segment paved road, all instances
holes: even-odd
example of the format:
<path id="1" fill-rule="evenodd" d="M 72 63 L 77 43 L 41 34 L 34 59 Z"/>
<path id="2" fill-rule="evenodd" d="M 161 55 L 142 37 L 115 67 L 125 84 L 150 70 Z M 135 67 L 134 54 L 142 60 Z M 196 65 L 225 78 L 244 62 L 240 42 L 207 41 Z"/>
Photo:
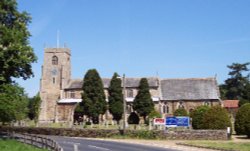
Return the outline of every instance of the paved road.
<path id="1" fill-rule="evenodd" d="M 109 141 L 101 140 L 86 139 L 82 138 L 77 138 L 63 137 L 53 136 L 52 138 L 58 142 L 61 147 L 63 147 L 64 151 L 74 151 L 74 145 L 75 143 L 78 147 L 78 151 L 178 151 L 178 150 L 163 148 L 154 147 L 141 145 L 137 144 L 125 143 Z"/>

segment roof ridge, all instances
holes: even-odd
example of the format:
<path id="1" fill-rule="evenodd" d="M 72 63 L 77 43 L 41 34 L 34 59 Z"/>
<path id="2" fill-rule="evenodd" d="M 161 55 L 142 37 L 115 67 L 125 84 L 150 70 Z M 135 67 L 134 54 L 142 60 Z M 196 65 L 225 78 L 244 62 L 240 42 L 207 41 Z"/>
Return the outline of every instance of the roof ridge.
<path id="1" fill-rule="evenodd" d="M 161 82 L 163 80 L 212 80 L 215 78 L 213 77 L 207 77 L 205 78 L 161 78 Z"/>

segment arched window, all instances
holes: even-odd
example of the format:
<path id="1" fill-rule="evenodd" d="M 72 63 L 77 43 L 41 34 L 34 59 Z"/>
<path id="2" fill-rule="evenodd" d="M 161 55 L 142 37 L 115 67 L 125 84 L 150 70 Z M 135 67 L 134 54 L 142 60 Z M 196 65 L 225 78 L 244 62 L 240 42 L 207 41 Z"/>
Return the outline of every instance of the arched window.
<path id="1" fill-rule="evenodd" d="M 181 101 L 180 100 L 178 108 L 181 109 L 179 108 L 183 108 L 184 110 L 185 106 L 184 108 L 184 103 L 185 102 Z"/>
<path id="2" fill-rule="evenodd" d="M 53 56 L 52 59 L 52 65 L 58 65 L 58 57 L 57 56 Z"/>
<path id="3" fill-rule="evenodd" d="M 127 97 L 134 97 L 133 94 L 133 90 L 132 89 L 128 89 L 127 92 Z"/>
<path id="4" fill-rule="evenodd" d="M 163 109 L 163 113 L 169 113 L 169 107 L 168 103 L 164 103 L 163 107 L 162 105 Z"/>
<path id="5" fill-rule="evenodd" d="M 204 105 L 206 106 L 210 106 L 210 102 L 206 100 L 205 102 L 204 100 Z"/>

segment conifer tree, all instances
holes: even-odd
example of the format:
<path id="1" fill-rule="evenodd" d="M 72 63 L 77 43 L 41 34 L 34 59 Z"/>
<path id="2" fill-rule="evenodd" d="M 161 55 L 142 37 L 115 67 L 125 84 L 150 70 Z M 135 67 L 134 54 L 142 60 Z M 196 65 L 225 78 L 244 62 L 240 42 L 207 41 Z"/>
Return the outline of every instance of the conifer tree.
<path id="1" fill-rule="evenodd" d="M 149 91 L 149 87 L 148 80 L 146 78 L 142 78 L 140 81 L 139 85 L 138 89 L 139 87 L 138 93 L 135 98 L 133 105 L 133 109 L 141 116 L 143 116 L 144 120 L 144 122 L 146 121 L 146 117 L 149 115 L 152 110 L 154 110 L 154 104 Z"/>
<path id="2" fill-rule="evenodd" d="M 93 120 L 94 123 L 99 123 L 99 115 L 104 114 L 106 110 L 106 104 L 104 90 L 103 84 L 101 79 L 96 69 L 91 69 L 89 70 L 88 70 L 84 78 L 83 83 L 82 89 L 83 89 L 82 99 L 82 103 L 84 111 L 84 114 L 88 116 L 89 118 Z"/>
<path id="3" fill-rule="evenodd" d="M 225 83 L 227 91 L 226 94 L 225 94 L 228 99 L 241 99 L 244 94 L 244 90 L 247 83 L 249 83 L 248 75 L 246 76 L 243 75 L 243 73 L 249 71 L 248 67 L 247 67 L 250 63 L 238 64 L 240 63 L 233 63 L 233 64 L 228 66 L 228 67 L 231 71 L 230 70 L 229 74 L 231 77 L 226 80 Z"/>
<path id="4" fill-rule="evenodd" d="M 119 77 L 120 76 L 116 73 L 114 73 L 113 77 L 112 77 L 108 91 L 109 95 L 109 110 L 112 115 L 113 115 L 113 119 L 117 121 L 118 125 L 122 117 L 123 111 L 123 97 L 121 83 L 121 79 L 117 77 Z"/>

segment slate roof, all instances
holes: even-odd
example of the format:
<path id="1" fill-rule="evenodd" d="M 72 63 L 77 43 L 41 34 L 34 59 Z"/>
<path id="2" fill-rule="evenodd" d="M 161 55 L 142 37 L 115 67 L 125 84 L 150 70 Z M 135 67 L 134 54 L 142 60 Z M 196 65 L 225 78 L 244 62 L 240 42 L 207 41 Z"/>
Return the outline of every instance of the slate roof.
<path id="1" fill-rule="evenodd" d="M 65 89 L 81 89 L 83 84 L 83 83 L 82 79 L 74 79 L 70 81 L 68 85 Z M 125 84 L 127 88 L 131 87 L 135 88 L 139 86 L 139 83 L 141 78 L 125 78 L 126 82 Z M 159 85 L 159 81 L 157 77 L 151 77 L 147 78 L 148 80 L 149 86 L 152 87 L 158 87 Z M 102 78 L 103 83 L 104 87 L 104 88 L 108 88 L 111 80 L 110 78 Z"/>
<path id="2" fill-rule="evenodd" d="M 163 79 L 161 80 L 161 84 L 162 100 L 195 100 L 214 99 L 219 99 L 219 91 L 216 80 L 215 78 L 190 78 L 188 79 Z"/>
<path id="3" fill-rule="evenodd" d="M 151 87 L 160 87 L 159 91 L 161 91 L 161 100 L 194 100 L 219 99 L 220 95 L 218 86 L 215 78 L 198 78 L 176 79 L 160 79 L 156 77 L 149 77 L 151 78 L 147 78 L 149 83 L 150 88 Z M 68 86 L 64 89 L 81 89 L 83 83 L 81 79 L 75 79 L 70 81 Z M 126 87 L 129 88 L 135 88 L 139 86 L 139 82 L 141 78 L 126 78 Z M 109 78 L 104 78 L 102 79 L 104 87 L 104 88 L 108 88 L 111 79 Z"/>

